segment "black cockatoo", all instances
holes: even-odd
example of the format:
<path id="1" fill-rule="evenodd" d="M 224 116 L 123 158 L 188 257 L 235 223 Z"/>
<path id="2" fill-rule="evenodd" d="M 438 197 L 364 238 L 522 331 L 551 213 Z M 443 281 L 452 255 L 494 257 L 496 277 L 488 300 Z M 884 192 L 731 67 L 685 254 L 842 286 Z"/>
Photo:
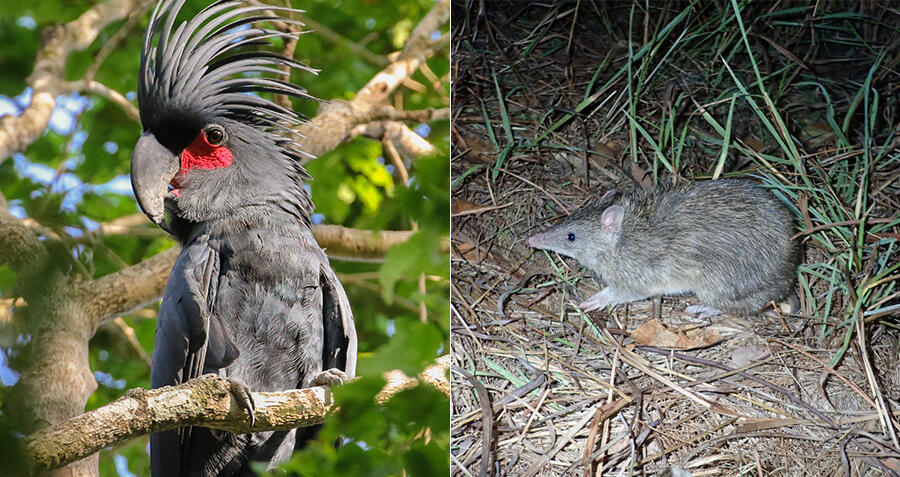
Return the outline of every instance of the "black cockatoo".
<path id="1" fill-rule="evenodd" d="M 253 415 L 253 402 L 249 391 L 275 391 L 333 383 L 355 373 L 357 340 L 348 299 L 325 255 L 311 233 L 310 218 L 313 206 L 304 182 L 308 177 L 299 160 L 305 155 L 290 129 L 303 118 L 256 93 L 274 93 L 309 98 L 303 89 L 285 80 L 290 76 L 278 67 L 306 68 L 300 63 L 263 49 L 272 38 L 286 38 L 290 34 L 258 26 L 269 20 L 292 21 L 272 15 L 289 9 L 248 5 L 239 1 L 217 1 L 188 21 L 176 25 L 176 17 L 185 0 L 162 0 L 154 10 L 144 40 L 139 79 L 138 96 L 143 133 L 134 149 L 131 167 L 132 184 L 140 207 L 153 221 L 171 233 L 184 245 L 172 270 L 159 311 L 151 375 L 152 387 L 178 384 L 206 373 L 217 373 L 232 382 L 232 394 Z M 281 463 L 313 433 L 308 429 L 239 435 L 202 428 L 185 428 L 151 435 L 151 470 L 154 477 L 252 475 L 249 462 Z"/>

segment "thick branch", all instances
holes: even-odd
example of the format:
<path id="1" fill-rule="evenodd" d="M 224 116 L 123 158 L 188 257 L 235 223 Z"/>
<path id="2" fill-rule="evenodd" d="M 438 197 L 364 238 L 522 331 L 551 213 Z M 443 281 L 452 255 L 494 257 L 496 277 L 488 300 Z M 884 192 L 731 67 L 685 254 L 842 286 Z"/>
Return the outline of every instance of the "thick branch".
<path id="1" fill-rule="evenodd" d="M 150 0 L 111 0 L 95 5 L 75 20 L 65 25 L 45 30 L 44 44 L 37 54 L 34 71 L 26 82 L 32 89 L 32 102 L 19 116 L 8 115 L 0 119 L 0 163 L 13 154 L 24 149 L 41 135 L 46 128 L 55 105 L 57 96 L 65 92 L 66 86 L 63 73 L 68 54 L 87 48 L 95 39 L 100 30 L 110 23 L 123 19 L 136 9 L 150 3 Z"/>
<path id="2" fill-rule="evenodd" d="M 329 257 L 352 261 L 381 261 L 390 248 L 407 240 L 413 235 L 414 231 L 381 231 L 377 232 L 350 228 L 334 225 L 313 225 L 313 233 L 320 246 L 325 249 Z M 441 244 L 441 250 L 444 254 L 449 252 L 449 242 L 445 240 Z"/>
<path id="3" fill-rule="evenodd" d="M 164 289 L 169 274 L 181 248 L 175 246 L 139 263 L 111 274 L 90 281 L 73 284 L 70 294 L 80 305 L 92 322 L 91 327 L 95 328 L 103 321 L 111 319 L 158 300 Z"/>
<path id="4" fill-rule="evenodd" d="M 181 385 L 149 390 L 138 388 L 129 390 L 125 396 L 107 405 L 73 418 L 54 427 L 33 433 L 26 440 L 26 455 L 33 471 L 38 472 L 63 466 L 110 446 L 154 432 L 192 425 L 243 433 L 306 427 L 322 423 L 333 404 L 326 387 L 317 387 L 272 393 L 254 393 L 256 422 L 252 427 L 245 411 L 232 401 L 228 381 L 216 375 L 205 375 Z M 420 381 L 434 386 L 449 396 L 449 382 L 446 376 L 449 365 L 449 355 L 445 355 L 419 375 L 419 379 L 407 377 L 398 371 L 387 373 L 388 384 L 376 398 L 382 404 L 402 390 L 414 386 Z"/>
<path id="5" fill-rule="evenodd" d="M 319 224 L 312 226 L 312 232 L 320 246 L 327 251 L 329 256 L 334 259 L 349 261 L 380 261 L 391 247 L 407 240 L 415 232 L 411 231 L 376 231 L 348 228 L 343 226 Z M 122 235 L 160 237 L 168 235 L 164 230 L 154 227 L 147 227 L 148 221 L 143 214 L 135 214 L 119 218 L 107 223 L 101 223 L 97 232 L 89 233 L 80 239 L 74 239 L 79 243 L 90 243 L 102 235 Z M 37 235 L 55 239 L 60 238 L 54 231 L 42 226 L 35 220 L 27 218 L 20 222 Z M 444 241 L 441 245 L 442 252 L 449 252 L 449 242 Z M 0 231 L 0 245 L 4 239 L 3 231 Z M 5 256 L 0 251 L 0 258 Z M 4 220 L 0 216 L 0 223 Z M 35 243 L 40 243 L 35 239 Z"/>
<path id="6" fill-rule="evenodd" d="M 20 271 L 31 265 L 42 262 L 47 256 L 47 251 L 34 233 L 19 219 L 10 214 L 4 197 L 0 209 L 0 265 L 9 264 L 14 271 Z"/>

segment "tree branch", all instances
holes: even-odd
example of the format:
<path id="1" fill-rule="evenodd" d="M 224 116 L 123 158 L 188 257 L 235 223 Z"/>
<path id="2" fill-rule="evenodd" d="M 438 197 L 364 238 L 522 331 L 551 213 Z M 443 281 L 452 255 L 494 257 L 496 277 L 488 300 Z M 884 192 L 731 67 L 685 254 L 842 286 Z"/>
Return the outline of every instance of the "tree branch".
<path id="1" fill-rule="evenodd" d="M 79 92 L 85 93 L 91 93 L 105 98 L 122 108 L 126 115 L 137 122 L 140 121 L 139 111 L 137 107 L 123 95 L 117 91 L 96 80 L 78 80 L 76 81 L 66 82 L 60 85 L 60 89 L 61 93 Z"/>
<path id="2" fill-rule="evenodd" d="M 314 236 L 321 247 L 326 250 L 331 259 L 349 261 L 380 261 L 391 247 L 407 240 L 415 231 L 377 231 L 349 228 L 337 225 L 317 224 L 311 227 Z M 103 235 L 123 235 L 161 237 L 168 235 L 164 230 L 154 227 L 146 227 L 149 223 L 143 214 L 134 214 L 116 219 L 107 223 L 101 223 L 97 232 L 87 232 L 84 237 L 72 239 L 78 243 L 92 243 Z M 37 235 L 54 239 L 60 238 L 55 231 L 45 227 L 33 219 L 27 218 L 18 222 Z M 449 252 L 449 241 L 443 241 L 440 248 L 444 252 Z M 4 244 L 5 236 L 4 231 L 0 231 L 0 244 Z M 0 264 L 5 255 L 0 250 Z M 0 215 L 0 225 L 5 219 Z M 40 244 L 34 236 L 35 243 Z M 12 220 L 19 221 L 12 216 Z"/>
<path id="3" fill-rule="evenodd" d="M 93 329 L 101 323 L 158 300 L 162 293 L 172 267 L 181 247 L 175 246 L 137 264 L 94 280 L 73 284 L 69 294 L 80 306 L 90 318 Z"/>
<path id="4" fill-rule="evenodd" d="M 60 295 L 71 299 L 91 320 L 92 330 L 101 323 L 142 307 L 159 299 L 164 289 L 168 276 L 181 248 L 175 246 L 141 262 L 111 274 L 95 279 L 71 284 L 60 291 Z M 390 248 L 409 239 L 414 231 L 372 231 L 348 228 L 340 225 L 312 225 L 314 237 L 330 258 L 341 260 L 374 261 L 381 260 Z M 0 207 L 0 264 L 9 263 L 14 270 L 23 269 L 45 258 L 47 253 L 34 231 L 52 238 L 58 238 L 51 230 L 45 229 L 32 220 L 20 220 L 10 215 L 7 209 Z M 137 223 L 146 221 L 141 214 L 116 219 L 106 232 L 125 232 Z M 449 240 L 442 240 L 441 251 L 445 253 L 449 252 Z"/>
<path id="5" fill-rule="evenodd" d="M 376 121 L 358 126 L 351 131 L 351 137 L 359 134 L 379 140 L 387 146 L 396 148 L 394 152 L 402 159 L 407 161 L 417 157 L 433 154 L 436 149 L 426 140 L 403 123 L 392 121 Z M 389 149 L 388 154 L 394 154 Z"/>
<path id="6" fill-rule="evenodd" d="M 164 289 L 168 275 L 181 248 L 175 246 L 139 263 L 114 273 L 93 280 L 73 284 L 68 296 L 72 297 L 92 320 L 92 326 L 96 327 L 102 322 L 116 317 L 159 299 Z M 313 232 L 316 239 L 332 258 L 350 257 L 354 260 L 374 260 L 382 258 L 390 247 L 408 240 L 414 231 L 387 231 L 375 232 L 348 228 L 335 225 L 313 225 Z M 441 246 L 442 253 L 449 252 L 449 241 L 443 240 Z M 0 214 L 0 226 L 2 226 L 2 214 Z"/>
<path id="7" fill-rule="evenodd" d="M 413 30 L 402 52 L 383 70 L 375 75 L 350 101 L 334 100 L 324 103 L 317 114 L 312 120 L 297 127 L 297 133 L 304 138 L 299 141 L 304 145 L 304 150 L 313 156 L 318 156 L 333 149 L 351 137 L 351 132 L 355 127 L 375 120 L 384 113 L 384 104 L 392 92 L 405 80 L 413 74 L 432 52 L 430 38 L 431 33 L 439 28 L 449 20 L 450 10 L 450 0 L 439 0 Z"/>
<path id="8" fill-rule="evenodd" d="M 329 257 L 340 260 L 361 261 L 381 261 L 390 248 L 407 240 L 416 232 L 412 231 L 373 231 L 356 229 L 335 225 L 314 225 L 312 229 L 315 237 L 320 246 L 325 249 Z M 449 241 L 445 240 L 441 244 L 441 250 L 444 254 L 449 252 Z"/>
<path id="9" fill-rule="evenodd" d="M 36 235 L 20 220 L 10 214 L 5 198 L 2 198 L 3 205 L 0 209 L 0 264 L 9 264 L 13 270 L 18 271 L 25 269 L 34 264 L 42 262 L 47 256 L 47 251 Z"/>
<path id="10" fill-rule="evenodd" d="M 26 438 L 25 449 L 26 457 L 33 472 L 45 471 L 63 466 L 110 446 L 150 433 L 187 426 L 199 426 L 241 433 L 293 429 L 322 423 L 333 405 L 327 387 L 316 387 L 272 393 L 254 393 L 256 423 L 251 427 L 248 414 L 232 400 L 228 381 L 217 375 L 205 375 L 180 385 L 148 390 L 141 388 L 130 389 L 121 399 L 52 427 L 35 432 Z M 376 401 L 382 404 L 401 391 L 422 382 L 434 386 L 449 397 L 450 386 L 447 377 L 450 355 L 444 355 L 419 375 L 418 379 L 408 377 L 398 370 L 384 374 L 388 383 L 376 397 Z"/>
<path id="11" fill-rule="evenodd" d="M 358 93 L 353 101 L 364 104 L 379 104 L 384 102 L 392 91 L 405 79 L 411 76 L 432 52 L 429 47 L 431 34 L 447 22 L 450 17 L 450 0 L 439 0 L 412 31 L 401 52 L 395 61 L 382 71 L 374 76 Z"/>
<path id="12" fill-rule="evenodd" d="M 111 0 L 94 6 L 76 19 L 63 26 L 52 27 L 45 30 L 44 42 L 37 54 L 34 71 L 26 82 L 32 89 L 32 102 L 19 116 L 7 115 L 0 119 L 0 163 L 13 154 L 23 150 L 40 136 L 46 128 L 56 103 L 56 98 L 65 91 L 64 69 L 67 58 L 71 52 L 85 49 L 92 44 L 97 35 L 106 25 L 124 18 L 136 10 L 150 4 L 152 0 Z"/>

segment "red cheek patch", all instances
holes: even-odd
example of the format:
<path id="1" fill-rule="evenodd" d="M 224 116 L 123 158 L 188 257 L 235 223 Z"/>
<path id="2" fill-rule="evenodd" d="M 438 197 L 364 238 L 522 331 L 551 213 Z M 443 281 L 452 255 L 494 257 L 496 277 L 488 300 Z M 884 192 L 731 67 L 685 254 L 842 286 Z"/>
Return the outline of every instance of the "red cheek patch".
<path id="1" fill-rule="evenodd" d="M 233 162 L 233 155 L 227 147 L 213 145 L 208 142 L 203 132 L 201 132 L 188 147 L 183 150 L 181 154 L 180 175 L 192 169 L 216 169 L 230 166 Z"/>

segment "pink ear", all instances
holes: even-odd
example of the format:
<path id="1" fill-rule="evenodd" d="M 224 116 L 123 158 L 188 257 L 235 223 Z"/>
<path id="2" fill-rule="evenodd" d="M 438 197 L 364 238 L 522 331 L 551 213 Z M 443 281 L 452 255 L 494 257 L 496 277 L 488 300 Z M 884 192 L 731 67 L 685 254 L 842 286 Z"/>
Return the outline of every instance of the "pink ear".
<path id="1" fill-rule="evenodd" d="M 600 202 L 601 202 L 605 200 L 609 197 L 613 195 L 617 192 L 617 189 L 610 189 L 601 197 Z"/>
<path id="2" fill-rule="evenodd" d="M 621 231 L 622 222 L 624 214 L 624 208 L 619 205 L 609 206 L 603 213 L 601 219 L 602 229 L 604 232 L 609 234 L 618 233 Z"/>

